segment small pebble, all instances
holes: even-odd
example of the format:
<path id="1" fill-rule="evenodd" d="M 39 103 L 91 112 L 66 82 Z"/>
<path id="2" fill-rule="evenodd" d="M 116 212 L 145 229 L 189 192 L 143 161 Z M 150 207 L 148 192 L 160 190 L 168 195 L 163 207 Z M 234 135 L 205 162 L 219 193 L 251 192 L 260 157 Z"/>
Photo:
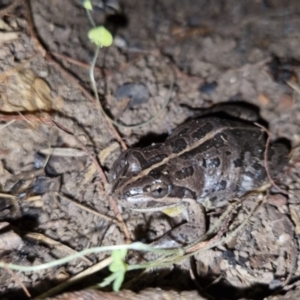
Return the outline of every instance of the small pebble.
<path id="1" fill-rule="evenodd" d="M 287 204 L 287 198 L 283 195 L 279 194 L 275 194 L 273 195 L 269 195 L 267 199 L 268 203 L 274 206 L 282 206 Z"/>
<path id="2" fill-rule="evenodd" d="M 268 98 L 265 94 L 260 94 L 258 97 L 258 101 L 260 105 L 265 106 L 267 106 L 270 102 L 269 96 Z"/>
<path id="3" fill-rule="evenodd" d="M 199 89 L 200 91 L 201 92 L 205 94 L 210 95 L 214 92 L 217 87 L 217 82 L 213 81 L 214 82 L 209 82 L 208 84 L 208 82 L 201 85 Z"/>
<path id="4" fill-rule="evenodd" d="M 131 99 L 130 100 L 128 106 L 129 108 L 140 105 L 147 102 L 149 99 L 149 92 L 147 87 L 142 83 L 125 83 L 117 88 L 115 95 L 116 100 L 120 102 L 127 98 Z"/>
<path id="5" fill-rule="evenodd" d="M 39 169 L 44 167 L 46 159 L 45 156 L 38 153 L 35 153 L 34 158 L 34 165 L 35 169 Z"/>

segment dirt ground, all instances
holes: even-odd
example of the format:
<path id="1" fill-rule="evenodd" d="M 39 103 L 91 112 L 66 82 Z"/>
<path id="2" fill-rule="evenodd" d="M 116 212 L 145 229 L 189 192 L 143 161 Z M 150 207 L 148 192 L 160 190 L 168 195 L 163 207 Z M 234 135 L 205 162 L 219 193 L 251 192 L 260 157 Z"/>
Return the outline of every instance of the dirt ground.
<path id="1" fill-rule="evenodd" d="M 268 123 L 272 139 L 283 138 L 289 140 L 294 151 L 290 164 L 283 172 L 280 186 L 283 191 L 269 195 L 240 233 L 230 238 L 226 243 L 195 255 L 191 260 L 163 269 L 156 269 L 143 275 L 128 272 L 125 282 L 132 280 L 126 287 L 135 291 L 150 287 L 188 291 L 196 290 L 206 299 L 297 299 L 299 294 L 300 262 L 298 237 L 300 233 L 299 160 L 298 146 L 300 141 L 300 63 L 300 6 L 297 0 L 247 0 L 209 1 L 171 0 L 149 1 L 95 0 L 92 16 L 97 24 L 104 24 L 114 35 L 114 45 L 102 49 L 96 64 L 95 77 L 101 102 L 107 112 L 124 124 L 131 125 L 147 121 L 152 116 L 160 112 L 166 100 L 171 100 L 166 108 L 153 122 L 134 129 L 112 126 L 102 114 L 94 97 L 89 77 L 89 69 L 96 47 L 88 40 L 87 33 L 91 26 L 85 10 L 80 1 L 39 0 L 23 1 L 4 1 L 0 15 L 0 57 L 1 61 L 0 102 L 0 249 L 1 261 L 26 266 L 37 265 L 55 260 L 91 247 L 124 244 L 127 239 L 122 229 L 114 222 L 118 207 L 107 196 L 107 187 L 93 158 L 98 159 L 105 175 L 125 146 L 148 145 L 162 140 L 193 114 L 191 108 L 207 108 L 220 102 L 243 101 L 259 106 L 262 118 Z M 64 265 L 34 272 L 0 270 L 0 299 L 32 299 L 109 257 L 108 252 L 84 256 Z M 148 241 L 145 237 L 145 231 L 154 239 L 169 228 L 170 224 L 160 216 L 120 210 L 132 240 Z M 108 273 L 107 269 L 96 272 L 67 289 L 76 290 L 100 283 Z M 228 232 L 245 220 L 256 202 L 253 197 L 246 200 L 228 228 Z M 139 97 L 129 100 L 121 87 L 129 83 L 139 83 Z M 129 262 L 144 260 L 131 254 Z M 24 294 L 24 285 L 32 296 Z M 211 223 L 217 218 L 211 215 Z"/>

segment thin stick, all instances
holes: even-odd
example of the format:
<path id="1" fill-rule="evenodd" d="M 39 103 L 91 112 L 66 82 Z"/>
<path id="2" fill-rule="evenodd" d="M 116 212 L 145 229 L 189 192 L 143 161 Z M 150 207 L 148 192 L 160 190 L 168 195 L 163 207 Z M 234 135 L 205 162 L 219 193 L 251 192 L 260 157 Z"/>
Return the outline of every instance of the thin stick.
<path id="1" fill-rule="evenodd" d="M 14 279 L 22 288 L 24 292 L 28 298 L 31 298 L 31 295 L 28 290 L 24 284 L 16 274 L 10 269 L 5 266 L 6 271 L 11 274 L 12 278 L 14 278 Z"/>
<path id="2" fill-rule="evenodd" d="M 84 210 L 93 214 L 97 216 L 113 223 L 118 224 L 119 222 L 112 218 L 103 214 L 99 213 L 99 212 L 92 209 L 81 204 L 66 196 L 56 192 L 55 194 L 60 197 L 70 202 Z"/>
<path id="3" fill-rule="evenodd" d="M 8 122 L 7 123 L 0 127 L 0 131 L 6 127 L 10 125 L 16 121 L 17 120 L 12 120 Z"/>
<path id="4" fill-rule="evenodd" d="M 263 126 L 261 124 L 255 123 L 254 123 L 256 126 L 260 127 L 263 131 L 267 133 L 268 137 L 266 143 L 264 154 L 264 164 L 267 175 L 272 185 L 277 188 L 280 192 L 286 195 L 288 195 L 288 192 L 287 192 L 282 189 L 275 183 L 270 174 L 268 162 L 268 153 L 270 142 L 270 137 L 271 133 Z"/>
<path id="5" fill-rule="evenodd" d="M 287 81 L 286 82 L 287 86 L 288 85 L 295 91 L 299 94 L 300 94 L 300 89 L 299 85 L 298 85 L 291 80 Z"/>

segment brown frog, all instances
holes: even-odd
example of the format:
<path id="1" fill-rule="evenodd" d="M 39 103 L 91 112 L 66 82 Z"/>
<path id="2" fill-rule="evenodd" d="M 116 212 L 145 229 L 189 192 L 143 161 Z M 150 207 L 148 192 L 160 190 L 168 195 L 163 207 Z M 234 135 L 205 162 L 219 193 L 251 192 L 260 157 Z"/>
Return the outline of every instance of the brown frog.
<path id="1" fill-rule="evenodd" d="M 203 208 L 213 208 L 223 206 L 235 197 L 239 197 L 262 186 L 268 179 L 264 160 L 267 137 L 266 133 L 259 127 L 253 123 L 255 113 L 253 109 L 227 105 L 220 106 L 199 118 L 187 122 L 180 126 L 168 137 L 164 143 L 154 144 L 144 148 L 135 148 L 125 151 L 114 164 L 109 174 L 113 196 L 124 208 L 144 212 L 160 211 L 172 217 L 183 213 L 187 222 L 175 228 L 158 241 L 156 245 L 164 247 L 174 247 L 192 242 L 205 233 L 205 217 Z M 267 152 L 267 162 L 270 175 L 274 177 L 283 167 L 287 163 L 289 150 L 283 143 L 271 143 Z M 238 115 L 250 115 L 251 121 L 241 120 Z"/>

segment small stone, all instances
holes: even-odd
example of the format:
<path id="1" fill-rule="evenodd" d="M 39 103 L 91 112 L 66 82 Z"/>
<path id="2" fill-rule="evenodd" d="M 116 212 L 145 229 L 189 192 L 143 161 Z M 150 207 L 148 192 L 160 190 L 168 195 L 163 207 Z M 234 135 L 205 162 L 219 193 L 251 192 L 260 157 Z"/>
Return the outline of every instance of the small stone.
<path id="1" fill-rule="evenodd" d="M 214 82 L 207 82 L 201 85 L 199 89 L 201 93 L 208 94 L 206 95 L 210 95 L 214 92 L 218 85 L 217 82 L 213 81 Z"/>
<path id="2" fill-rule="evenodd" d="M 284 196 L 280 194 L 274 194 L 276 195 L 272 195 L 268 196 L 267 200 L 269 204 L 270 204 L 277 207 L 280 206 L 286 205 L 287 203 L 287 198 Z"/>
<path id="3" fill-rule="evenodd" d="M 147 87 L 142 83 L 126 83 L 118 87 L 115 93 L 115 97 L 118 102 L 121 102 L 125 100 L 123 99 L 129 99 L 129 103 L 128 106 L 129 108 L 140 105 L 147 102 L 149 99 L 149 92 Z"/>
<path id="4" fill-rule="evenodd" d="M 269 96 L 268 98 L 265 94 L 260 94 L 258 97 L 258 101 L 260 105 L 265 106 L 267 106 L 270 102 Z"/>

